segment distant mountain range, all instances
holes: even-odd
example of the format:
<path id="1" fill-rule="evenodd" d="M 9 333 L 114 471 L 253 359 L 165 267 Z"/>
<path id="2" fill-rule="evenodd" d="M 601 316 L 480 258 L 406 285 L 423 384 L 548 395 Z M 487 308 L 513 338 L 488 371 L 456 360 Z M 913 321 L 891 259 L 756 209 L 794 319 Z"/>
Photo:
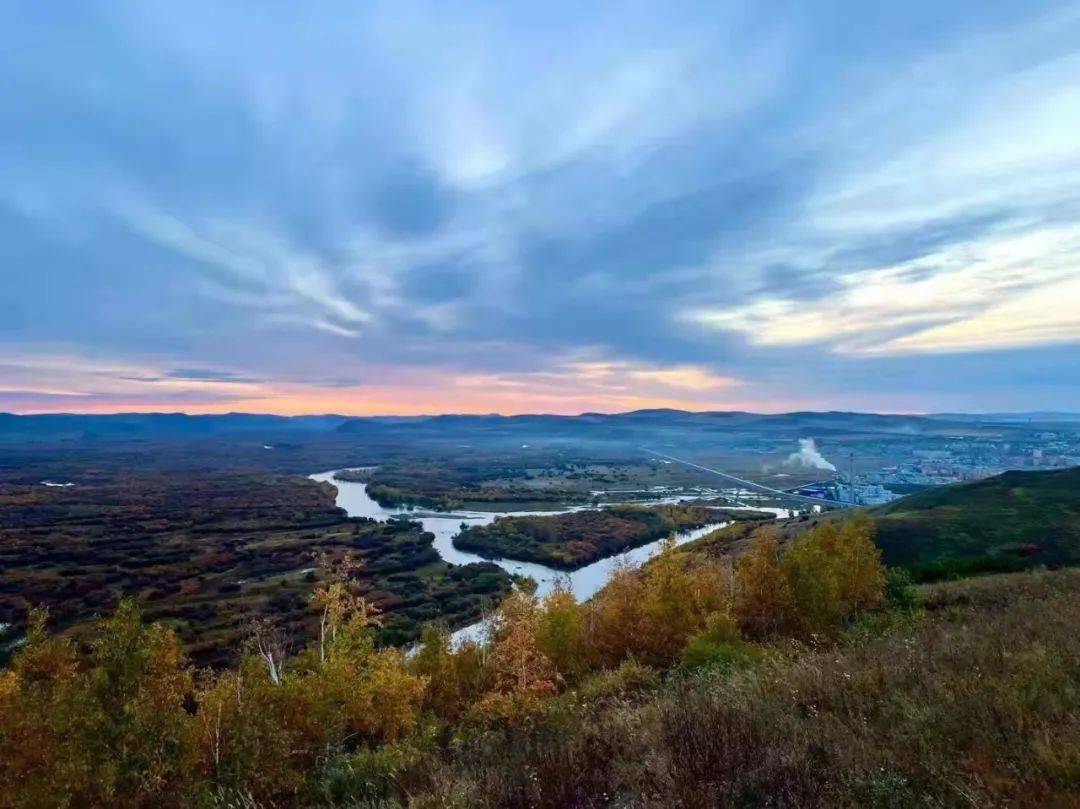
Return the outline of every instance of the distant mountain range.
<path id="1" fill-rule="evenodd" d="M 1057 411 L 1034 411 L 1030 412 L 1014 412 L 967 414 L 947 413 L 933 414 L 929 417 L 950 420 L 961 419 L 971 421 L 1006 423 L 1073 423 L 1080 422 L 1080 413 Z"/>
<path id="2" fill-rule="evenodd" d="M 284 416 L 234 413 L 215 415 L 191 415 L 180 413 L 59 414 L 20 415 L 0 412 L 0 440 L 142 439 L 196 437 L 247 432 L 275 433 L 290 432 L 328 432 L 348 421 L 348 417 L 329 415 L 289 417 Z"/>
<path id="3" fill-rule="evenodd" d="M 22 415 L 0 413 L 0 442 L 67 440 L 141 440 L 194 438 L 242 434 L 267 436 L 320 435 L 361 438 L 454 441 L 578 441 L 621 442 L 666 437 L 679 441 L 716 434 L 806 434 L 825 435 L 866 434 L 921 435 L 980 434 L 996 425 L 1019 427 L 1032 423 L 1047 424 L 1080 421 L 1080 413 L 898 415 L 835 411 L 762 414 L 738 411 L 694 412 L 665 409 L 653 409 L 614 414 L 588 413 L 575 416 L 553 415 L 454 415 L 353 417 L 338 415 L 286 416 L 234 413 L 215 415 L 190 415 L 179 413 L 60 414 Z"/>

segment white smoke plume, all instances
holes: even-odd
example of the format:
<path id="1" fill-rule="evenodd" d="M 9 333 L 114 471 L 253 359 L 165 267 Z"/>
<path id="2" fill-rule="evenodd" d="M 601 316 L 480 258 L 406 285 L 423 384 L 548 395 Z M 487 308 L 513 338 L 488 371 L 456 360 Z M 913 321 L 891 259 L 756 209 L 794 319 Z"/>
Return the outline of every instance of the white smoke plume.
<path id="1" fill-rule="evenodd" d="M 799 442 L 800 448 L 798 452 L 791 453 L 784 462 L 785 466 L 793 467 L 812 468 L 832 471 L 836 471 L 836 467 L 825 459 L 817 449 L 813 438 L 801 438 Z"/>

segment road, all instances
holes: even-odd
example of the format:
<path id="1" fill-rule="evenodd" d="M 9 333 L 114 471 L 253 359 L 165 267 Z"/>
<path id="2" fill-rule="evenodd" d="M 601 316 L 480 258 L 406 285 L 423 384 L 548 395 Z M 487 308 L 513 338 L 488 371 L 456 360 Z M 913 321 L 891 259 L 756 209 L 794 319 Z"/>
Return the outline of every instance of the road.
<path id="1" fill-rule="evenodd" d="M 716 475 L 736 483 L 749 489 L 767 493 L 789 500 L 836 508 L 849 508 L 852 504 L 838 501 L 793 494 L 758 483 L 740 478 L 725 472 L 708 467 L 654 450 L 642 447 L 642 451 L 664 459 L 672 461 Z"/>

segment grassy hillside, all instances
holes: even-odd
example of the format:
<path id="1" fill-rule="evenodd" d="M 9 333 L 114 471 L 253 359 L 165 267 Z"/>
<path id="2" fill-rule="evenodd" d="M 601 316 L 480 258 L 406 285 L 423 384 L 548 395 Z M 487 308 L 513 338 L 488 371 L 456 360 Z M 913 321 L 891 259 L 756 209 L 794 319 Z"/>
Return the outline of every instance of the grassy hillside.
<path id="1" fill-rule="evenodd" d="M 1080 571 L 1001 575 L 934 585 L 922 591 L 927 609 L 902 620 L 872 622 L 852 628 L 839 646 L 778 648 L 754 666 L 735 672 L 722 667 L 664 679 L 629 665 L 555 701 L 535 722 L 474 736 L 438 755 L 420 755 L 399 774 L 388 796 L 407 795 L 416 806 L 649 807 L 771 806 L 783 807 L 1076 806 L 1080 801 L 1080 695 L 1076 688 L 1080 647 L 1074 623 L 1080 619 Z"/>
<path id="2" fill-rule="evenodd" d="M 917 581 L 927 582 L 959 578 L 973 574 L 1014 572 L 1040 566 L 1055 567 L 1080 564 L 1080 467 L 1042 472 L 1010 472 L 975 483 L 936 487 L 869 510 L 876 523 L 876 544 L 881 548 L 884 564 L 906 568 Z M 765 526 L 739 522 L 709 534 L 680 548 L 684 552 L 716 559 L 737 557 L 747 550 Z M 775 530 L 778 542 L 784 548 L 816 523 L 850 519 L 852 512 L 837 512 L 806 516 L 766 526 Z"/>
<path id="3" fill-rule="evenodd" d="M 177 665 L 169 636 L 123 612 L 102 625 L 100 641 L 83 657 L 61 641 L 38 636 L 11 671 L 0 670 L 0 806 L 194 806 L 489 807 L 889 807 L 1075 807 L 1080 799 L 1080 578 L 1080 570 L 998 575 L 923 587 L 914 608 L 860 615 L 833 639 L 727 644 L 702 665 L 653 668 L 633 658 L 579 678 L 558 692 L 551 681 L 526 713 L 500 718 L 448 711 L 464 693 L 497 685 L 510 647 L 516 661 L 551 662 L 513 632 L 487 658 L 467 649 L 456 655 L 429 643 L 407 667 L 399 653 L 376 653 L 345 625 L 348 642 L 323 664 L 310 655 L 298 658 L 279 684 L 269 681 L 256 658 L 216 681 L 197 680 Z M 565 604 L 545 609 L 547 630 L 568 628 Z M 422 719 L 401 716 L 422 707 Z"/>
<path id="4" fill-rule="evenodd" d="M 919 493 L 872 510 L 878 527 L 877 541 L 888 564 L 908 566 L 924 578 L 939 578 L 970 572 L 1014 569 L 1034 565 L 1060 565 L 1080 563 L 1080 467 L 1042 472 L 1011 472 L 971 484 L 943 487 Z"/>

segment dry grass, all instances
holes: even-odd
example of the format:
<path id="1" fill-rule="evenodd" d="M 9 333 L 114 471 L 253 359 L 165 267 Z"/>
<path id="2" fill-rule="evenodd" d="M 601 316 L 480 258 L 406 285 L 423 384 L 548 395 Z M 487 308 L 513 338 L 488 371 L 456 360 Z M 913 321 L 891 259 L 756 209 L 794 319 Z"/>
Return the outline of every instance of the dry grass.
<path id="1" fill-rule="evenodd" d="M 929 611 L 906 618 L 884 618 L 853 628 L 842 645 L 826 648 L 788 647 L 743 672 L 671 678 L 659 688 L 621 689 L 619 680 L 638 681 L 632 667 L 592 689 L 588 698 L 567 694 L 531 725 L 487 732 L 457 741 L 433 756 L 423 756 L 396 779 L 398 797 L 416 806 L 884 806 L 1080 806 L 1080 570 L 1004 576 L 939 585 L 924 591 Z"/>

